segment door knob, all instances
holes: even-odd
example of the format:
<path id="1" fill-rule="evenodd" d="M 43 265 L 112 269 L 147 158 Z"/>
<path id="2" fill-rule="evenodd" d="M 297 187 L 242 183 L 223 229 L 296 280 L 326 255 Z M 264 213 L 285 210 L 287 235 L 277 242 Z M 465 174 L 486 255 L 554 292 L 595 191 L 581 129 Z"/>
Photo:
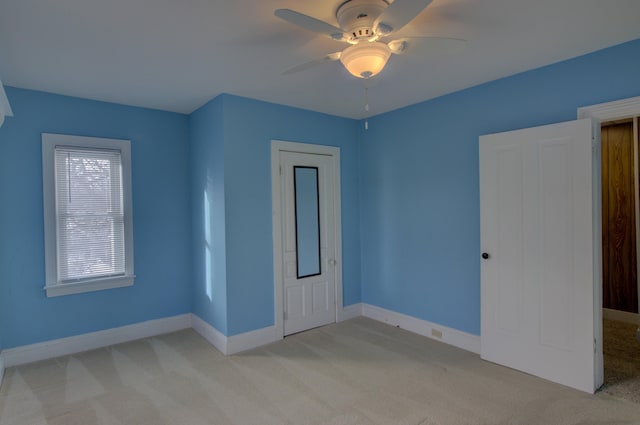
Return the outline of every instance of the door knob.
<path id="1" fill-rule="evenodd" d="M 484 258 L 485 260 L 490 258 L 490 255 L 488 253 L 484 252 L 483 252 L 481 256 L 482 256 L 483 260 Z"/>

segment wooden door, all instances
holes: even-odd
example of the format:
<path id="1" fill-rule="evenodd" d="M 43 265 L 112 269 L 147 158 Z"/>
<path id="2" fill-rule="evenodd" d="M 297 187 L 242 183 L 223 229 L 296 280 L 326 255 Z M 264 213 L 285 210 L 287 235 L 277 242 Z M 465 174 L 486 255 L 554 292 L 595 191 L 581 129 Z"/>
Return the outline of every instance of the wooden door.
<path id="1" fill-rule="evenodd" d="M 602 153 L 602 229 L 603 251 L 603 307 L 634 313 L 638 313 L 637 266 L 635 217 L 634 150 L 633 121 L 623 123 L 603 124 L 601 133 Z"/>
<path id="2" fill-rule="evenodd" d="M 592 392 L 599 386 L 594 346 L 596 315 L 594 309 L 595 290 L 594 267 L 592 124 L 590 120 L 582 120 L 480 137 L 480 188 L 482 265 L 481 270 L 481 358 L 588 392 Z"/>

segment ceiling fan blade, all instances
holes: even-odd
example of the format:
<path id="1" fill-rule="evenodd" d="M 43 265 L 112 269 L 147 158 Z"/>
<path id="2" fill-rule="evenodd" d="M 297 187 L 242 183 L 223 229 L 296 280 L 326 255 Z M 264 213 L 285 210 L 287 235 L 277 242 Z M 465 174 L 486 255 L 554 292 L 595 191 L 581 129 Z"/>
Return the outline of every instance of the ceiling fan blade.
<path id="1" fill-rule="evenodd" d="M 434 0 L 396 0 L 390 4 L 376 20 L 373 26 L 375 32 L 379 34 L 385 35 L 394 31 L 398 31 L 412 20 Z"/>
<path id="2" fill-rule="evenodd" d="M 295 66 L 283 72 L 282 75 L 287 75 L 299 72 L 313 67 L 324 63 L 331 62 L 339 60 L 342 52 L 336 52 L 328 54 L 322 58 L 318 59 Z"/>
<path id="3" fill-rule="evenodd" d="M 342 30 L 326 22 L 298 12 L 290 9 L 277 9 L 274 13 L 276 17 L 307 30 L 318 33 L 327 35 L 335 40 L 341 40 L 344 38 L 344 34 Z"/>
<path id="4" fill-rule="evenodd" d="M 449 37 L 427 36 L 412 36 L 408 37 L 403 37 L 389 42 L 388 45 L 392 53 L 397 54 L 402 54 L 409 48 L 415 48 L 424 54 L 443 52 L 454 52 L 462 49 L 467 46 L 468 43 L 465 39 Z"/>

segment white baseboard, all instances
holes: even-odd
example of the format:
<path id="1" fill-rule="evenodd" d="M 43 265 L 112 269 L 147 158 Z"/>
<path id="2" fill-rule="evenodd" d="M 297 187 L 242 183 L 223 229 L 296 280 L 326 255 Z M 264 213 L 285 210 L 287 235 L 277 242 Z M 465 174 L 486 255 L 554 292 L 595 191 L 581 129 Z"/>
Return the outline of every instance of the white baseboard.
<path id="1" fill-rule="evenodd" d="M 603 318 L 607 319 L 620 321 L 628 323 L 636 324 L 640 324 L 640 314 L 616 310 L 613 309 L 603 308 Z"/>
<path id="2" fill-rule="evenodd" d="M 230 355 L 244 351 L 282 339 L 282 336 L 277 336 L 277 331 L 275 326 L 271 326 L 256 330 L 228 337 L 224 335 L 219 331 L 196 315 L 192 313 L 192 326 L 194 330 L 221 352 L 226 355 Z"/>
<path id="3" fill-rule="evenodd" d="M 391 324 L 421 335 L 479 354 L 480 350 L 480 337 L 457 330 L 371 305 L 360 303 L 345 307 L 338 311 L 338 322 L 361 316 L 365 316 L 382 322 Z M 272 326 L 228 337 L 197 316 L 192 314 L 192 328 L 226 356 L 281 340 L 282 336 L 277 334 L 276 328 Z M 441 333 L 441 338 L 434 336 L 433 331 Z"/>
<path id="4" fill-rule="evenodd" d="M 237 335 L 228 337 L 197 316 L 189 313 L 172 317 L 152 320 L 125 326 L 3 350 L 0 354 L 0 383 L 1 385 L 5 368 L 94 349 L 185 329 L 192 328 L 221 352 L 226 355 L 233 354 L 277 341 L 282 339 L 275 326 L 271 326 Z M 480 337 L 400 313 L 363 303 L 358 303 L 343 308 L 338 314 L 338 322 L 361 316 L 388 323 L 427 337 L 476 353 L 480 353 Z"/>
<path id="5" fill-rule="evenodd" d="M 215 328 L 203 320 L 195 314 L 191 314 L 192 318 L 192 328 L 219 351 L 225 355 L 227 351 L 227 337 Z"/>
<path id="6" fill-rule="evenodd" d="M 281 335 L 277 336 L 277 331 L 275 326 L 271 326 L 240 334 L 227 337 L 227 352 L 224 354 L 234 354 L 277 341 L 284 337 Z"/>
<path id="7" fill-rule="evenodd" d="M 342 308 L 338 310 L 337 321 L 340 322 L 348 320 L 357 317 L 362 316 L 363 308 L 363 303 L 357 303 Z"/>
<path id="8" fill-rule="evenodd" d="M 471 334 L 424 320 L 368 304 L 363 304 L 362 315 L 375 320 L 393 325 L 432 339 L 466 350 L 478 354 L 480 353 L 480 337 L 476 335 Z"/>
<path id="9" fill-rule="evenodd" d="M 185 329 L 191 327 L 191 313 L 171 317 L 147 321 L 125 326 L 64 338 L 3 350 L 2 355 L 4 362 L 4 367 L 9 367 L 76 353 L 121 343 Z"/>

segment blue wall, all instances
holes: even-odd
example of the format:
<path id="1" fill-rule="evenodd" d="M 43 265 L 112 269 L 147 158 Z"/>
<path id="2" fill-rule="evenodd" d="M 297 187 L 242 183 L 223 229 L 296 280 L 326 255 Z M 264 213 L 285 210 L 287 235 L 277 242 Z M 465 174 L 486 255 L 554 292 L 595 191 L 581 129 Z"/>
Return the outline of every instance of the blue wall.
<path id="1" fill-rule="evenodd" d="M 190 228 L 188 153 L 188 117 L 183 115 L 79 99 L 7 87 L 7 92 L 15 117 L 7 118 L 0 132 L 0 293 L 2 297 L 0 331 L 3 349 L 189 312 L 191 307 Z M 132 287 L 52 298 L 46 298 L 43 288 L 45 281 L 42 188 L 41 136 L 43 132 L 71 134 L 131 140 L 132 159 L 135 283 Z"/>
<path id="2" fill-rule="evenodd" d="M 479 135 L 575 119 L 577 107 L 640 95 L 640 39 L 582 57 L 493 82 L 371 118 L 368 132 L 356 121 L 228 95 L 219 96 L 189 116 L 10 88 L 6 88 L 15 114 L 0 131 L 0 348 L 9 348 L 193 311 L 227 336 L 273 325 L 273 262 L 271 212 L 270 140 L 275 139 L 341 147 L 344 306 L 362 301 L 478 335 L 480 326 L 480 301 L 478 145 Z M 45 298 L 40 133 L 47 132 L 130 139 L 132 143 L 135 265 L 137 278 L 134 287 L 53 298 Z"/>
<path id="3" fill-rule="evenodd" d="M 223 102 L 221 96 L 205 104 L 190 116 L 190 149 L 192 217 L 193 271 L 193 313 L 213 326 L 221 332 L 227 334 L 226 234 L 225 225 L 225 186 Z"/>
<path id="4" fill-rule="evenodd" d="M 341 148 L 341 184 L 343 271 L 343 302 L 345 306 L 361 301 L 359 206 L 358 191 L 358 121 L 233 96 L 225 95 L 225 153 L 228 309 L 228 334 L 232 335 L 272 325 L 274 321 L 273 300 L 273 260 L 270 143 L 271 139 L 334 146 Z"/>
<path id="5" fill-rule="evenodd" d="M 201 282 L 219 289 L 220 298 L 224 292 L 220 283 L 223 276 L 196 280 L 195 312 L 226 335 L 233 335 L 274 325 L 274 302 L 270 140 L 281 140 L 341 147 L 343 270 L 343 288 L 344 306 L 361 301 L 359 212 L 358 205 L 358 125 L 356 121 L 229 95 L 222 95 L 193 114 L 191 139 L 194 160 L 197 165 L 193 185 L 194 224 L 196 239 L 207 219 L 220 224 L 219 232 L 225 240 L 226 310 L 215 302 L 211 304 Z M 205 174 L 202 169 L 212 170 L 214 185 L 220 185 L 220 176 L 224 174 L 223 196 L 218 197 L 212 217 L 208 219 L 201 217 L 202 196 Z M 204 245 L 200 238 L 195 243 L 198 251 L 194 253 L 196 276 L 202 276 L 206 265 L 202 263 Z M 219 216 L 220 208 L 224 208 L 224 219 Z M 219 146 L 221 134 L 224 139 L 223 147 Z M 227 314 L 226 322 L 219 315 Z"/>
<path id="6" fill-rule="evenodd" d="M 576 119 L 578 107 L 640 95 L 640 39 L 588 55 L 482 85 L 375 117 L 370 119 L 370 130 L 365 134 L 361 149 L 362 286 L 364 302 L 475 334 L 480 332 L 480 245 L 478 139 L 480 135 Z"/>

